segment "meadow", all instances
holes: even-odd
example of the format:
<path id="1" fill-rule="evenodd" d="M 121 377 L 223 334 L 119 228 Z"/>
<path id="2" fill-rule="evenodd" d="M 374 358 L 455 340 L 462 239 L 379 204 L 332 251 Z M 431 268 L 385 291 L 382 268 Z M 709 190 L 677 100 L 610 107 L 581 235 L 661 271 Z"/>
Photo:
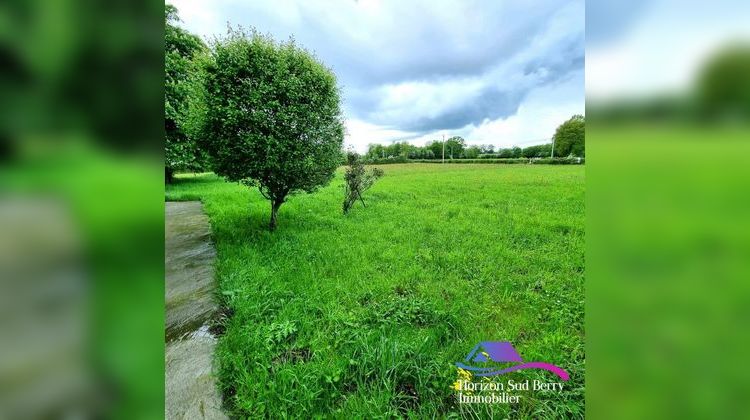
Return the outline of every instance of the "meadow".
<path id="1" fill-rule="evenodd" d="M 166 200 L 201 200 L 211 221 L 217 250 L 217 276 L 224 312 L 215 329 L 221 333 L 216 354 L 220 385 L 229 413 L 243 417 L 272 416 L 366 418 L 389 417 L 463 417 L 508 416 L 515 418 L 584 417 L 584 166 L 399 164 L 382 166 L 386 174 L 365 194 L 366 208 L 358 203 L 348 215 L 342 215 L 343 183 L 341 170 L 331 184 L 311 195 L 294 195 L 280 209 L 278 230 L 268 232 L 270 205 L 257 191 L 210 174 L 182 174 L 166 190 Z M 458 375 L 456 365 L 480 341 L 510 341 L 526 361 L 545 361 L 565 368 L 571 377 L 560 394 L 526 393 L 518 404 L 458 404 L 452 386 Z M 527 370 L 505 375 L 519 382 L 527 379 L 556 380 L 548 371 Z"/>

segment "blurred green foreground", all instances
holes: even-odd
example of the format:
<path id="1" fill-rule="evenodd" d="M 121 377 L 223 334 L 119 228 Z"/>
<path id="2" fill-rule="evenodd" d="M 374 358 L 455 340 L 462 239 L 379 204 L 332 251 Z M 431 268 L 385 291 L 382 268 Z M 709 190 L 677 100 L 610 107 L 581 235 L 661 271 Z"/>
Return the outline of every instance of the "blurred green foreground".
<path id="1" fill-rule="evenodd" d="M 154 2 L 10 1 L 0 3 L 0 222 L 0 418 L 161 418 L 163 414 L 163 117 L 164 46 L 163 5 Z"/>
<path id="2" fill-rule="evenodd" d="M 748 125 L 713 126 L 684 122 L 630 122 L 624 123 L 591 123 L 588 128 L 589 158 L 587 168 L 587 337 L 587 416 L 594 418 L 734 418 L 740 413 L 747 413 L 750 384 L 746 377 L 750 292 L 750 131 Z"/>

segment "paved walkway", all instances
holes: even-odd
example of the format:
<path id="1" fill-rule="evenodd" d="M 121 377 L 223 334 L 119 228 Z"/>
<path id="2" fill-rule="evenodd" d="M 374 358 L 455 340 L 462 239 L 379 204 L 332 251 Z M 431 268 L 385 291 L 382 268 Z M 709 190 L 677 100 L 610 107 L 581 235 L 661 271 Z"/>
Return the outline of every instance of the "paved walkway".
<path id="1" fill-rule="evenodd" d="M 216 386 L 213 365 L 213 355 L 216 339 L 208 330 L 207 323 L 219 308 L 213 297 L 215 287 L 214 268 L 215 250 L 210 240 L 211 234 L 209 222 L 200 202 L 166 202 L 165 207 L 165 274 L 166 278 L 165 297 L 165 338 L 166 342 L 165 361 L 165 419 L 228 419 L 221 409 L 221 397 Z"/>

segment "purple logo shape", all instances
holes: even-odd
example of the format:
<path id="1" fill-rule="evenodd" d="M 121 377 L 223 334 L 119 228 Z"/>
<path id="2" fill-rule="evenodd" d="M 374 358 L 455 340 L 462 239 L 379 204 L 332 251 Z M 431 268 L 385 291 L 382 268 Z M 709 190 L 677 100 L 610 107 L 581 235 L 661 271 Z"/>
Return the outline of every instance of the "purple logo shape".
<path id="1" fill-rule="evenodd" d="M 477 376 L 494 376 L 522 369 L 535 368 L 547 370 L 554 373 L 564 381 L 569 381 L 569 375 L 566 371 L 559 367 L 545 362 L 529 362 L 523 363 L 523 360 L 510 342 L 494 342 L 489 341 L 478 343 L 468 354 L 462 363 L 457 361 L 456 365 L 460 368 L 471 371 Z M 468 365 L 467 363 L 485 363 L 490 361 L 494 362 L 507 363 L 512 362 L 521 363 L 499 370 L 496 366 L 484 367 Z"/>

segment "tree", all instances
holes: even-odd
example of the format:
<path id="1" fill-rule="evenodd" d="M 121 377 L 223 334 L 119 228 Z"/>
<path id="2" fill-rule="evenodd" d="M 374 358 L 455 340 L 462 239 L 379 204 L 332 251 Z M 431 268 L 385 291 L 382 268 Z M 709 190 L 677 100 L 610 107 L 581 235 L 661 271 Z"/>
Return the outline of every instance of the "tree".
<path id="1" fill-rule="evenodd" d="M 414 146 L 408 143 L 407 148 L 407 157 L 410 159 L 417 159 L 422 157 L 423 155 L 423 149 L 419 147 Z"/>
<path id="2" fill-rule="evenodd" d="M 202 142 L 212 158 L 215 172 L 231 181 L 240 181 L 250 186 L 258 186 L 260 193 L 271 202 L 270 230 L 276 229 L 278 210 L 291 194 L 302 192 L 310 193 L 330 182 L 338 165 L 344 136 L 344 127 L 336 76 L 315 57 L 292 40 L 281 44 L 252 30 L 230 29 L 227 36 L 214 41 L 212 59 L 206 64 L 203 86 Z"/>
<path id="3" fill-rule="evenodd" d="M 536 157 L 539 152 L 541 146 L 537 145 L 533 145 L 535 146 L 530 146 L 522 149 L 522 156 L 526 158 L 529 158 Z"/>
<path id="4" fill-rule="evenodd" d="M 198 153 L 194 142 L 186 133 L 183 126 L 186 115 L 190 85 L 190 78 L 195 69 L 193 60 L 200 52 L 205 52 L 206 48 L 200 38 L 174 25 L 179 19 L 176 7 L 166 4 L 165 9 L 165 181 L 171 183 L 175 171 L 190 168 L 196 165 Z"/>
<path id="5" fill-rule="evenodd" d="M 457 158 L 463 155 L 464 150 L 465 146 L 465 141 L 462 137 L 458 136 L 454 136 L 446 140 L 445 147 L 446 157 L 450 157 L 450 159 Z"/>
<path id="6" fill-rule="evenodd" d="M 513 157 L 513 153 L 512 149 L 508 148 L 500 148 L 502 149 L 498 149 L 497 153 L 499 158 L 511 158 Z"/>
<path id="7" fill-rule="evenodd" d="M 486 144 L 481 146 L 480 147 L 480 153 L 483 154 L 491 154 L 495 152 L 495 148 L 494 145 L 490 144 Z"/>
<path id="8" fill-rule="evenodd" d="M 585 118 L 581 115 L 575 115 L 560 125 L 556 130 L 554 137 L 554 157 L 565 157 L 571 155 L 579 157 L 585 157 Z"/>
<path id="9" fill-rule="evenodd" d="M 469 146 L 464 152 L 464 157 L 470 159 L 474 159 L 478 158 L 480 151 L 480 147 L 476 146 Z"/>
<path id="10" fill-rule="evenodd" d="M 439 159 L 442 157 L 442 153 L 443 147 L 442 141 L 434 140 L 432 142 L 428 143 L 425 147 L 431 151 L 432 151 L 432 158 Z"/>
<path id="11" fill-rule="evenodd" d="M 371 160 L 374 159 L 381 159 L 385 157 L 385 150 L 383 146 L 379 144 L 369 144 L 368 147 L 368 151 L 366 155 L 367 158 Z"/>
<path id="12" fill-rule="evenodd" d="M 540 145 L 539 148 L 538 152 L 535 157 L 542 157 L 542 158 L 551 156 L 552 149 L 552 145 L 551 143 L 547 143 L 547 144 Z"/>

